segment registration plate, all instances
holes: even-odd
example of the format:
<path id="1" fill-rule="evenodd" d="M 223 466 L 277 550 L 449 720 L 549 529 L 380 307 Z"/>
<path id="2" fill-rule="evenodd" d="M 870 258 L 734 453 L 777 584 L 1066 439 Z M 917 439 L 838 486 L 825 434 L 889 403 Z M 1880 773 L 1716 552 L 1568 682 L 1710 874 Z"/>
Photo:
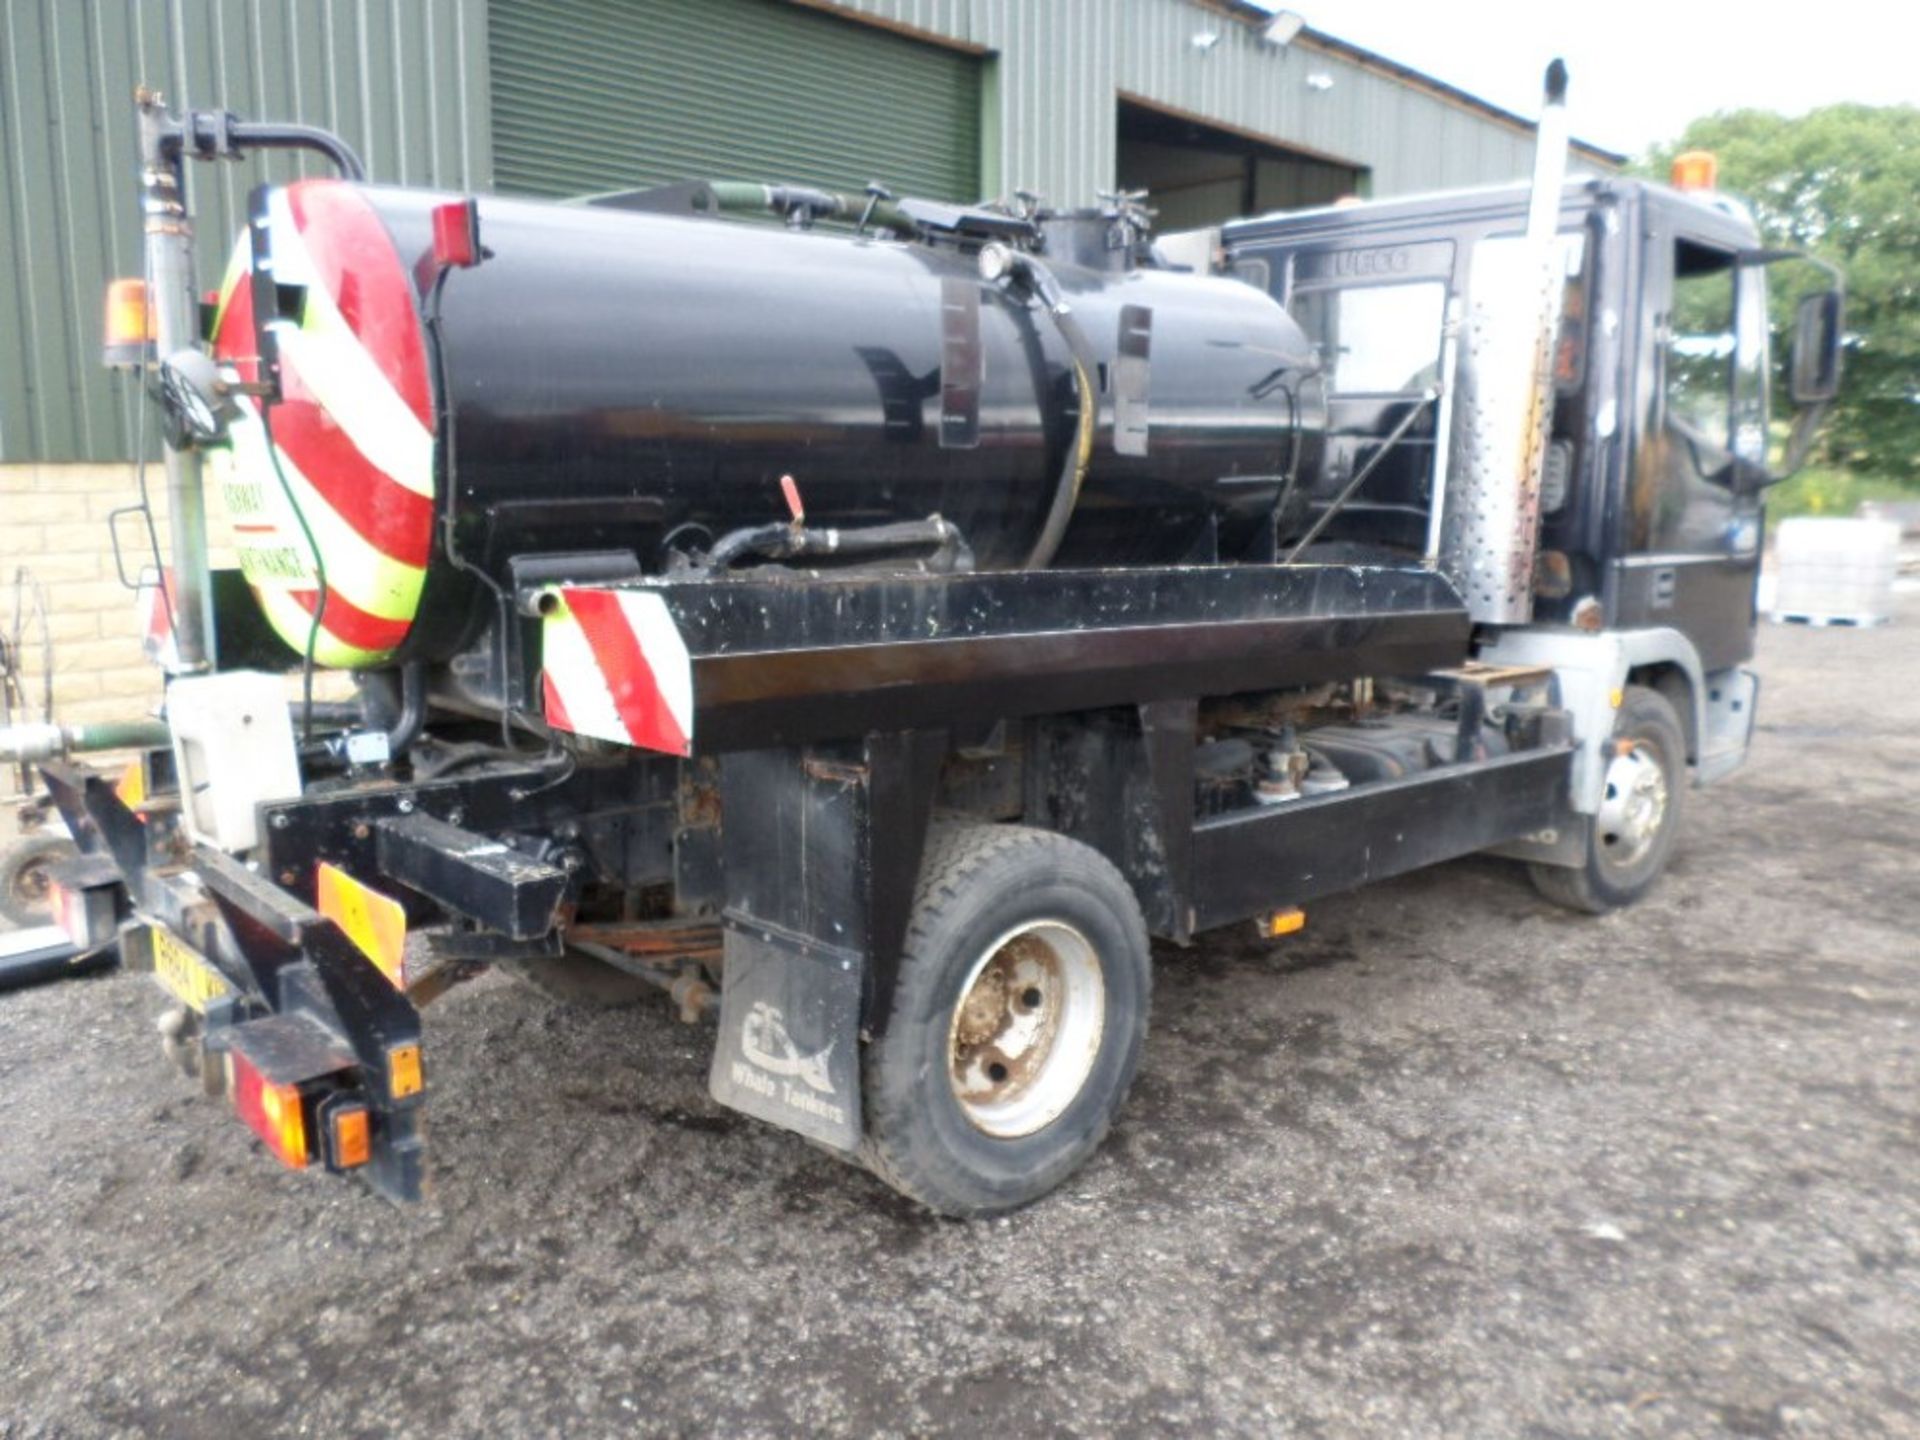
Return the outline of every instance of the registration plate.
<path id="1" fill-rule="evenodd" d="M 164 928 L 151 927 L 154 973 L 163 985 L 180 1000 L 196 1011 L 204 1013 L 210 1004 L 230 994 L 233 988 L 206 960 Z"/>

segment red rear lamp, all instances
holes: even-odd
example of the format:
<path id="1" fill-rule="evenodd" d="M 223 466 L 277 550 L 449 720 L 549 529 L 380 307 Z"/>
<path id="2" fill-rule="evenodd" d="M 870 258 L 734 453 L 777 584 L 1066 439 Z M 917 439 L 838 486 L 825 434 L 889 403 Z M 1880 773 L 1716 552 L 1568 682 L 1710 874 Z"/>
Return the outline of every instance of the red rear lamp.
<path id="1" fill-rule="evenodd" d="M 90 940 L 84 893 L 50 880 L 47 885 L 46 902 L 54 923 L 73 944 L 85 946 Z"/>
<path id="2" fill-rule="evenodd" d="M 115 905 L 111 887 L 98 884 L 86 884 L 70 875 L 49 877 L 46 898 L 52 921 L 75 946 L 88 950 L 104 946 L 113 939 L 116 925 Z"/>
<path id="3" fill-rule="evenodd" d="M 305 1168 L 312 1158 L 303 1100 L 297 1085 L 269 1082 L 238 1049 L 229 1051 L 229 1088 L 237 1113 L 283 1163 L 293 1168 Z"/>
<path id="4" fill-rule="evenodd" d="M 478 264 L 482 254 L 479 237 L 478 200 L 468 198 L 438 205 L 431 211 L 434 257 L 441 268 L 469 268 Z"/>

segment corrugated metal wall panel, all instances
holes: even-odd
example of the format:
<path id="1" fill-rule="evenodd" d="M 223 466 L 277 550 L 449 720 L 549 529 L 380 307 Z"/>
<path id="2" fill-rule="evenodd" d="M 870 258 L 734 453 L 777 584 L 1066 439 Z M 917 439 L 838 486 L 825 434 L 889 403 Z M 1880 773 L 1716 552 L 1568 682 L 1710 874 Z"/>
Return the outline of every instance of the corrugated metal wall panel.
<path id="1" fill-rule="evenodd" d="M 1283 52 L 1260 42 L 1257 27 L 1195 0 L 834 0 L 837 8 L 987 48 L 995 53 L 995 84 L 1003 109 L 997 164 L 991 155 L 985 170 L 1005 190 L 1026 186 L 1061 204 L 1083 204 L 1115 182 L 1115 104 L 1120 92 L 1368 170 L 1374 196 L 1514 179 L 1527 173 L 1533 144 L 1529 130 L 1304 38 Z M 1209 50 L 1191 43 L 1200 33 L 1219 36 Z M 1331 86 L 1309 86 L 1309 75 L 1323 75 Z"/>
<path id="2" fill-rule="evenodd" d="M 892 88 L 876 65 L 834 78 L 824 92 L 791 89 L 792 29 L 767 42 L 737 29 L 705 63 L 754 70 L 733 123 L 665 135 L 605 183 L 590 165 L 541 187 L 541 168 L 567 151 L 570 111 L 579 96 L 631 97 L 635 74 L 540 66 L 547 33 L 537 25 L 515 34 L 528 79 L 515 101 L 529 128 L 509 137 L 511 181 L 551 191 L 658 179 L 708 168 L 720 156 L 735 173 L 780 170 L 784 150 L 749 149 L 802 110 L 841 105 L 839 148 L 821 142 L 821 173 L 790 176 L 856 186 L 878 176 L 925 194 L 1036 190 L 1058 203 L 1082 203 L 1114 183 L 1119 92 L 1368 169 L 1374 195 L 1504 180 L 1526 172 L 1532 141 L 1525 129 L 1305 38 L 1283 53 L 1260 43 L 1254 26 L 1193 0 L 810 0 L 785 19 L 817 32 L 824 8 L 992 52 L 973 97 L 949 83 Z M 0 459 L 113 459 L 129 453 L 133 406 L 95 362 L 100 286 L 137 263 L 130 91 L 139 80 L 160 84 L 176 104 L 223 105 L 252 117 L 305 120 L 341 130 L 382 180 L 484 190 L 494 183 L 488 0 L 0 0 Z M 292 171 L 283 163 L 195 169 L 205 275 L 217 271 L 250 184 Z M 727 13 L 739 0 L 547 0 L 538 8 L 555 31 L 639 18 Z M 661 96 L 704 83 L 698 72 L 654 78 Z M 959 156 L 972 146 L 976 160 L 928 173 L 924 156 Z M 848 26 L 891 44 L 939 52 L 872 27 Z M 710 104 L 668 102 L 660 112 L 711 116 Z M 1203 31 L 1221 37 L 1207 52 L 1190 43 Z M 505 12 L 533 0 L 496 0 Z"/>
<path id="3" fill-rule="evenodd" d="M 855 190 L 877 177 L 903 193 L 971 200 L 979 182 L 980 75 L 978 57 L 774 0 L 494 0 L 490 22 L 497 180 L 502 189 L 559 197 L 696 177 L 790 180 Z"/>
<path id="4" fill-rule="evenodd" d="M 491 184 L 485 0 L 0 0 L 0 462 L 123 459 L 132 454 L 136 410 L 127 383 L 98 365 L 100 300 L 108 277 L 138 273 L 139 247 L 132 92 L 139 82 L 158 86 L 175 107 L 225 107 L 250 118 L 306 121 L 338 130 L 359 150 L 375 180 L 481 189 Z M 203 283 L 217 281 L 252 185 L 301 173 L 304 162 L 282 156 L 235 165 L 190 166 Z"/>

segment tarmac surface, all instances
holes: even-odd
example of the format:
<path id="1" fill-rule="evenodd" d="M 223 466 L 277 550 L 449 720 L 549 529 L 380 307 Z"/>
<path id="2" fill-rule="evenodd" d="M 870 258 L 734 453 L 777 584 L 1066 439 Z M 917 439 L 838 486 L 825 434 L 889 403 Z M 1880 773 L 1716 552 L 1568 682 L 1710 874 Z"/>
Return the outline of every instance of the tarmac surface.
<path id="1" fill-rule="evenodd" d="M 982 1225 L 937 1221 L 806 1143 L 716 1108 L 704 1089 L 709 1032 L 680 1026 L 663 1003 L 599 1013 L 563 1009 L 499 976 L 457 991 L 427 1012 L 435 1198 L 400 1210 L 337 1180 L 282 1171 L 240 1125 L 165 1064 L 151 1023 L 163 1002 L 146 977 L 119 975 L 0 997 L 0 1440 L 61 1436 L 808 1434 L 1439 1436 L 1920 1436 L 1920 606 L 1909 596 L 1899 625 L 1867 631 L 1763 628 L 1761 724 L 1745 771 L 1690 799 L 1681 848 L 1664 883 L 1638 910 L 1596 920 L 1551 909 L 1512 865 L 1469 860 L 1317 905 L 1303 934 L 1267 944 L 1232 931 L 1162 957 L 1141 1080 L 1111 1142 L 1061 1193 L 1014 1217 Z"/>

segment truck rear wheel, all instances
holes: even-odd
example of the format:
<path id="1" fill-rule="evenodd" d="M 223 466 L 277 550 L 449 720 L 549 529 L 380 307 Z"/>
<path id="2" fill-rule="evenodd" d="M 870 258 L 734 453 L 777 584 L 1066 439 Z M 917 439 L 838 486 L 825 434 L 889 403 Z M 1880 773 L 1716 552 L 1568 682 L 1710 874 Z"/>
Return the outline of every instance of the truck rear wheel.
<path id="1" fill-rule="evenodd" d="M 1587 861 L 1580 868 L 1531 864 L 1529 873 L 1537 889 L 1548 899 L 1568 908 L 1598 915 L 1636 902 L 1652 887 L 1667 863 L 1678 831 L 1686 780 L 1685 744 L 1680 720 L 1671 703 L 1654 689 L 1629 686 L 1616 717 L 1602 803 L 1593 819 Z"/>
<path id="2" fill-rule="evenodd" d="M 881 1179 L 935 1211 L 960 1218 L 1007 1212 L 1041 1197 L 1078 1168 L 1102 1142 L 1130 1086 L 1145 1036 L 1151 983 L 1148 941 L 1140 909 L 1125 879 L 1098 851 L 1059 835 L 1019 826 L 964 824 L 936 827 L 930 836 L 887 1026 L 865 1053 L 866 1138 L 862 1158 Z"/>
<path id="3" fill-rule="evenodd" d="M 0 856 L 0 916 L 22 927 L 43 926 L 53 922 L 51 880 L 48 872 L 51 865 L 79 853 L 72 841 L 60 836 L 44 835 L 22 840 Z"/>

